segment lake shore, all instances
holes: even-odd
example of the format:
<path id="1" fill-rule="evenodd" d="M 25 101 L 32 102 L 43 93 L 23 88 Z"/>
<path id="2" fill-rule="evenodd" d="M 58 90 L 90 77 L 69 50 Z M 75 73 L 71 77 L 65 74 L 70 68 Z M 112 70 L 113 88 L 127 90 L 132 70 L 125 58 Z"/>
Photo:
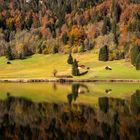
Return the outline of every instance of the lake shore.
<path id="1" fill-rule="evenodd" d="M 90 82 L 88 83 L 92 82 L 90 83 L 140 83 L 140 79 L 67 79 L 64 78 L 60 79 L 0 79 L 0 83 L 32 83 L 43 82 L 50 83 L 48 82 L 61 83 L 75 83 L 79 82 L 84 83 L 84 82 L 86 83 Z"/>

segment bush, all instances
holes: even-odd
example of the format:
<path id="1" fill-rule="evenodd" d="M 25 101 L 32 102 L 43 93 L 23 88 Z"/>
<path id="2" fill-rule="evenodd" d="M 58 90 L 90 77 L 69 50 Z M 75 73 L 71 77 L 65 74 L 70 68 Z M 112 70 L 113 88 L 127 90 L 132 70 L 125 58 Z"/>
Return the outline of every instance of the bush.
<path id="1" fill-rule="evenodd" d="M 135 66 L 136 62 L 136 60 L 138 56 L 140 53 L 140 47 L 136 45 L 137 46 L 134 46 L 131 50 L 131 64 Z"/>
<path id="2" fill-rule="evenodd" d="M 136 59 L 136 70 L 140 70 L 140 54 L 139 54 Z"/>
<path id="3" fill-rule="evenodd" d="M 106 45 L 102 47 L 99 52 L 99 61 L 108 61 L 109 57 L 109 53 L 108 46 L 106 46 Z"/>

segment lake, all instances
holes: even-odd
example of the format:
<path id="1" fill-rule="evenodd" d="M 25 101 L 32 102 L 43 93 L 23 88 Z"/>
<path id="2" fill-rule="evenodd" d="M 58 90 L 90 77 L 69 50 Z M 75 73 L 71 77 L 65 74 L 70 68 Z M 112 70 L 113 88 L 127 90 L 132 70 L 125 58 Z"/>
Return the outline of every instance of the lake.
<path id="1" fill-rule="evenodd" d="M 49 83 L 0 83 L 0 139 L 5 140 L 72 140 L 110 140 L 139 140 L 140 138 L 140 84 L 136 84 L 128 83 L 130 84 L 118 83 L 75 83 L 71 84 Z"/>

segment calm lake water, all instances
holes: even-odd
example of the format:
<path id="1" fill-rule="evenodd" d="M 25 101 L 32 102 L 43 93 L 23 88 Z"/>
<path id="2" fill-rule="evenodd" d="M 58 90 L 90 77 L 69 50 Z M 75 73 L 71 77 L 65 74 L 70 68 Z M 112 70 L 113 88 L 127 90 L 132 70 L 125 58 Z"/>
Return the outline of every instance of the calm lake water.
<path id="1" fill-rule="evenodd" d="M 0 83 L 0 140 L 140 140 L 140 84 L 115 84 L 109 83 L 103 84 L 83 83 L 67 84 L 45 83 L 29 83 L 25 84 L 19 83 L 20 84 L 12 83 Z"/>

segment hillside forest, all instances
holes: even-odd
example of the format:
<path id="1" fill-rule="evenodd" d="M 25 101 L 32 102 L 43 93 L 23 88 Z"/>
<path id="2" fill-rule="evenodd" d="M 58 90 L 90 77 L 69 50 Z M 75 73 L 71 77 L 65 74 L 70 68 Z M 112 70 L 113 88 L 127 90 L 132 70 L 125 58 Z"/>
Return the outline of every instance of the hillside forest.
<path id="1" fill-rule="evenodd" d="M 8 60 L 19 59 L 23 59 L 34 54 L 50 54 L 61 53 L 65 54 L 76 53 L 81 53 L 95 49 L 99 50 L 99 61 L 110 61 L 124 59 L 130 62 L 135 66 L 138 71 L 140 68 L 140 0 L 73 0 L 0 0 L 0 56 L 6 56 Z"/>

